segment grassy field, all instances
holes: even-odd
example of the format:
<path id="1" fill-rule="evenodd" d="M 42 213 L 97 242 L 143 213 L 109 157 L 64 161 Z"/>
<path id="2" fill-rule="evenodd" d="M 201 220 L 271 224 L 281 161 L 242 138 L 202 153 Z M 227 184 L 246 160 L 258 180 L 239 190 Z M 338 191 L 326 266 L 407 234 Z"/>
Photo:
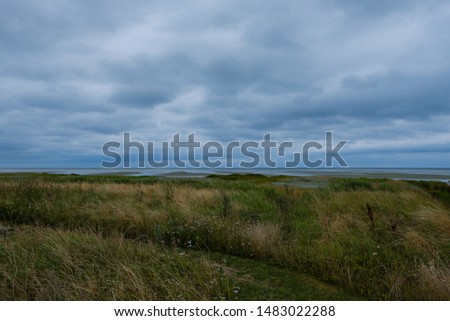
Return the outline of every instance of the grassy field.
<path id="1" fill-rule="evenodd" d="M 333 300 L 450 300 L 450 187 L 443 183 L 356 179 L 269 177 L 253 175 L 212 176 L 200 179 L 182 179 L 147 177 L 53 175 L 39 174 L 0 174 L 0 225 L 14 227 L 13 231 L 0 240 L 0 300 Z"/>

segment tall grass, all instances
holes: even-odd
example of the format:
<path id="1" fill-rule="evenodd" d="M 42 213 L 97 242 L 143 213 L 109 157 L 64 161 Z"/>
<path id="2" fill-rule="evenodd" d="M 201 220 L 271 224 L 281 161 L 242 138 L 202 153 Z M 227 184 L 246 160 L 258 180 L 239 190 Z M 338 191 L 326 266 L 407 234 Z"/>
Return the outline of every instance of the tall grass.
<path id="1" fill-rule="evenodd" d="M 283 178 L 243 177 L 218 178 L 214 177 L 198 180 L 155 180 L 133 183 L 131 179 L 117 182 L 99 178 L 62 181 L 61 177 L 19 177 L 9 176 L 0 178 L 0 219 L 12 225 L 36 225 L 36 238 L 44 238 L 38 231 L 58 231 L 59 242 L 66 248 L 90 239 L 93 243 L 109 242 L 117 245 L 117 238 L 131 240 L 138 249 L 149 242 L 165 248 L 183 248 L 205 252 L 218 252 L 276 264 L 287 269 L 313 275 L 363 298 L 388 300 L 421 299 L 441 300 L 450 298 L 448 283 L 450 270 L 450 210 L 441 193 L 435 194 L 406 182 L 359 179 L 332 179 L 327 186 L 315 189 L 293 187 L 289 177 L 289 185 L 283 186 Z M 158 290 L 155 295 L 160 298 L 174 298 L 169 290 Z M 67 243 L 61 231 L 68 231 L 76 241 Z M 212 292 L 206 292 L 208 297 L 220 297 L 225 294 L 216 289 Z M 186 289 L 186 298 L 200 298 Z M 139 275 L 133 269 L 124 276 Z M 142 279 L 130 280 L 129 284 L 138 283 Z M 372 212 L 372 220 L 368 216 L 368 206 Z M 31 233 L 27 240 L 31 244 L 33 237 Z M 100 298 L 106 292 L 95 292 Z M 184 263 L 176 261 L 174 267 Z M 69 294 L 70 288 L 63 297 L 67 298 Z M 75 238 L 80 232 L 83 237 Z"/>
<path id="2" fill-rule="evenodd" d="M 0 300 L 7 300 L 174 300 L 215 300 L 232 299 L 234 280 L 224 275 L 220 267 L 204 258 L 196 259 L 181 255 L 178 251 L 160 249 L 151 244 L 126 241 L 120 236 L 104 238 L 92 232 L 54 230 L 47 228 L 25 228 L 0 245 L 0 273 L 2 281 L 0 285 Z"/>

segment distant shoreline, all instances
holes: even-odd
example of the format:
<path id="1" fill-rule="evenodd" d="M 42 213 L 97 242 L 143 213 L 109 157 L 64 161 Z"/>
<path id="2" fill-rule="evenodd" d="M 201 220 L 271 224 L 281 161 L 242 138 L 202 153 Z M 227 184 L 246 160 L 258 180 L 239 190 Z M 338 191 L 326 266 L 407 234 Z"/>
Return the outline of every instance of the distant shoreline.
<path id="1" fill-rule="evenodd" d="M 401 168 L 353 168 L 339 169 L 335 168 L 325 169 L 273 169 L 269 168 L 247 169 L 189 169 L 185 170 L 175 169 L 119 169 L 115 170 L 75 168 L 59 169 L 12 169 L 0 169 L 0 174 L 33 173 L 59 174 L 62 175 L 103 175 L 112 176 L 153 176 L 173 178 L 202 178 L 212 174 L 218 175 L 241 174 L 257 174 L 269 176 L 315 177 L 357 178 L 374 178 L 400 180 L 419 180 L 440 181 L 450 183 L 450 169 L 443 169 L 433 168 L 427 169 Z"/>

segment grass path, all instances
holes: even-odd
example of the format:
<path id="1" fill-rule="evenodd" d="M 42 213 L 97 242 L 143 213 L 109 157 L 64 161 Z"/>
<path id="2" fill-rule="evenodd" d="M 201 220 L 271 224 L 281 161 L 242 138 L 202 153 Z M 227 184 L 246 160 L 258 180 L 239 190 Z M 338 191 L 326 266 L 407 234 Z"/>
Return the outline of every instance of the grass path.
<path id="1" fill-rule="evenodd" d="M 94 233 L 35 227 L 22 225 L 0 242 L 0 275 L 2 280 L 0 300 L 76 300 L 80 299 L 103 300 L 205 300 L 353 300 L 357 298 L 346 294 L 343 290 L 320 281 L 310 276 L 260 261 L 216 253 L 206 253 L 192 250 L 186 252 L 181 249 L 175 249 L 114 237 L 102 238 Z"/>
<path id="2" fill-rule="evenodd" d="M 314 300 L 334 301 L 345 300 L 356 300 L 361 299 L 347 293 L 342 289 L 332 285 L 323 282 L 309 275 L 270 264 L 250 259 L 246 259 L 218 253 L 211 253 L 208 258 L 226 265 L 228 269 L 235 273 L 239 282 L 239 286 L 237 300 L 264 300 L 268 301 L 287 300 L 297 300 L 301 301 Z"/>

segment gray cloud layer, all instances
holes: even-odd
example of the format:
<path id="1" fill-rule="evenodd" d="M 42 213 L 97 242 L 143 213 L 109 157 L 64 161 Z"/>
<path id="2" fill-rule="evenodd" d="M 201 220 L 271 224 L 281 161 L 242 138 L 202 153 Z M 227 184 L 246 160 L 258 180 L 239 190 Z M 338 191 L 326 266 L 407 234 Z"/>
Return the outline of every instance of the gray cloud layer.
<path id="1" fill-rule="evenodd" d="M 264 133 L 271 130 L 277 139 L 292 139 L 303 143 L 307 139 L 322 139 L 326 130 L 333 130 L 337 138 L 349 140 L 346 152 L 351 166 L 449 166 L 450 147 L 450 37 L 450 6 L 447 1 L 244 1 L 54 1 L 26 1 L 1 1 L 0 10 L 0 166 L 98 166 L 100 148 L 105 141 L 120 138 L 122 132 L 130 131 L 136 139 L 147 140 L 167 139 L 177 132 L 187 133 L 195 131 L 198 137 L 223 141 L 238 139 L 261 139 Z"/>

